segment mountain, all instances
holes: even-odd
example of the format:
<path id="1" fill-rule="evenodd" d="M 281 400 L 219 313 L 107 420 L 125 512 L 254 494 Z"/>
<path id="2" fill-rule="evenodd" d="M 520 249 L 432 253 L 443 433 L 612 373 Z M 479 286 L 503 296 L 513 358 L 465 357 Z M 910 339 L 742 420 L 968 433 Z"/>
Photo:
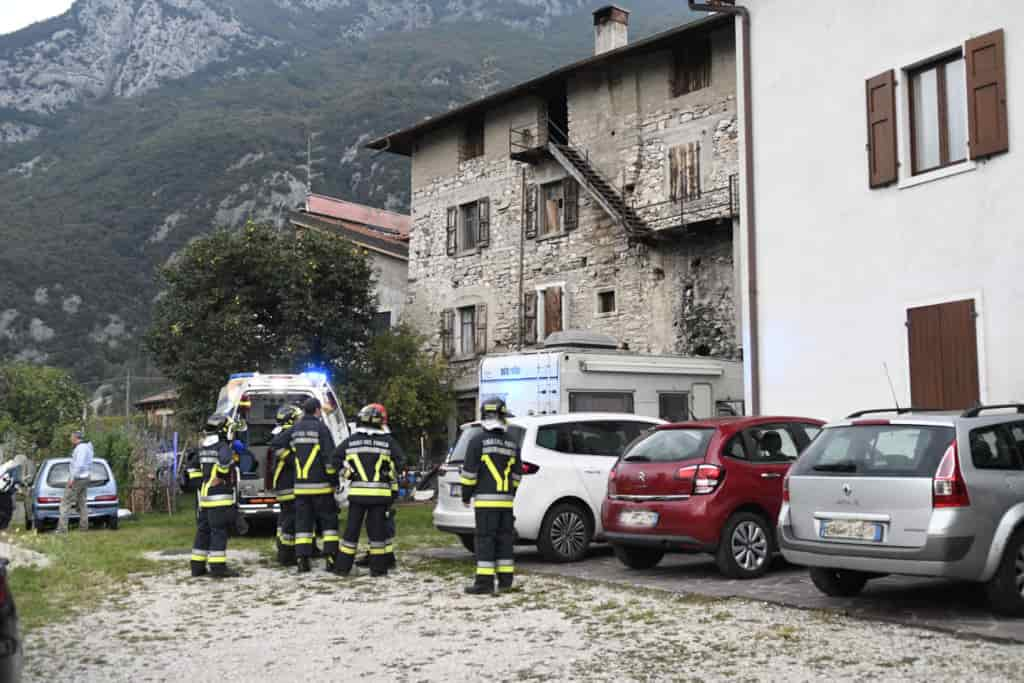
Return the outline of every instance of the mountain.
<path id="1" fill-rule="evenodd" d="M 592 51 L 591 5 L 580 0 L 78 0 L 66 14 L 0 38 L 0 346 L 0 355 L 69 366 L 83 379 L 93 379 L 142 357 L 138 343 L 158 289 L 154 271 L 186 243 L 220 225 L 237 226 L 247 219 L 278 221 L 303 199 L 311 170 L 313 190 L 394 209 L 408 208 L 408 163 L 361 149 L 366 140 L 587 55 Z M 689 13 L 679 0 L 646 0 L 633 3 L 633 39 L 679 24 Z M 307 163 L 307 141 L 313 139 L 312 170 Z"/>

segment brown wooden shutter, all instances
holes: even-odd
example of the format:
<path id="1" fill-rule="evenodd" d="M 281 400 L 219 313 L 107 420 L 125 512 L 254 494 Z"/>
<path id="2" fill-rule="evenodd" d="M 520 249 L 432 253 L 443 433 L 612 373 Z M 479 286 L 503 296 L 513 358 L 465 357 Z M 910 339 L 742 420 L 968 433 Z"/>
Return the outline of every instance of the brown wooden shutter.
<path id="1" fill-rule="evenodd" d="M 478 247 L 485 247 L 489 246 L 490 234 L 490 205 L 489 198 L 484 198 L 478 201 Z"/>
<path id="2" fill-rule="evenodd" d="M 454 355 L 454 341 L 455 311 L 451 309 L 442 310 L 441 323 L 442 353 L 444 357 L 449 358 Z"/>
<path id="3" fill-rule="evenodd" d="M 524 344 L 536 344 L 537 340 L 537 300 L 538 296 L 536 291 L 529 291 L 524 293 L 523 312 L 524 340 Z"/>
<path id="4" fill-rule="evenodd" d="M 969 147 L 971 160 L 1009 151 L 1004 34 L 1001 29 L 970 40 L 965 44 L 967 95 L 969 122 Z"/>
<path id="5" fill-rule="evenodd" d="M 537 204 L 537 186 L 532 184 L 527 186 L 524 196 L 524 205 L 523 209 L 524 221 L 524 234 L 527 239 L 534 239 L 537 235 L 537 216 L 536 212 Z"/>
<path id="6" fill-rule="evenodd" d="M 911 309 L 907 313 L 908 341 L 911 384 L 911 400 L 914 407 L 964 410 L 980 399 L 975 312 L 973 300 L 967 300 Z"/>
<path id="7" fill-rule="evenodd" d="M 579 216 L 579 194 L 577 181 L 571 177 L 567 177 L 563 181 L 564 221 L 564 231 L 571 231 L 577 229 Z"/>
<path id="8" fill-rule="evenodd" d="M 457 237 L 458 211 L 458 207 L 448 207 L 447 212 L 447 220 L 446 249 L 449 256 L 455 255 L 457 251 Z"/>
<path id="9" fill-rule="evenodd" d="M 474 347 L 476 354 L 485 354 L 487 351 L 488 338 L 487 311 L 487 305 L 482 303 L 476 305 L 474 322 L 475 328 L 475 342 Z"/>
<path id="10" fill-rule="evenodd" d="M 563 327 L 562 314 L 562 291 L 560 287 L 550 287 L 544 290 L 545 315 L 544 316 L 545 329 L 544 334 L 545 339 L 553 332 L 562 331 Z"/>
<path id="11" fill-rule="evenodd" d="M 866 81 L 868 136 L 869 187 L 876 188 L 898 181 L 897 140 L 895 106 L 895 77 L 892 69 Z"/>

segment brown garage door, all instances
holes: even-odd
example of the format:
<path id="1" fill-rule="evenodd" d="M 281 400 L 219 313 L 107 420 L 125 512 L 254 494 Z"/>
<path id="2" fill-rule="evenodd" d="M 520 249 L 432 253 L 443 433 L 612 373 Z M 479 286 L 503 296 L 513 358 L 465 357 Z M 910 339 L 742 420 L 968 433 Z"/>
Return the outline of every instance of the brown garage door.
<path id="1" fill-rule="evenodd" d="M 912 403 L 916 408 L 965 409 L 980 400 L 975 308 L 973 299 L 909 309 L 907 321 L 908 328 Z"/>

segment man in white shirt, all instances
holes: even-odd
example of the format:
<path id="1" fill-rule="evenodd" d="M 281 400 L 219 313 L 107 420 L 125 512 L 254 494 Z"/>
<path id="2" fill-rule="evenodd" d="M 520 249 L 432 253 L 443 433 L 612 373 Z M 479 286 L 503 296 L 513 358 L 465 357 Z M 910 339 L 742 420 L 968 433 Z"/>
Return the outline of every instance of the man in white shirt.
<path id="1" fill-rule="evenodd" d="M 89 525 L 87 503 L 87 497 L 94 454 L 93 445 L 85 440 L 82 431 L 74 431 L 71 436 L 71 442 L 74 447 L 71 457 L 68 482 L 60 506 L 60 516 L 57 533 L 67 533 L 68 519 L 72 506 L 76 507 L 80 519 L 79 526 L 80 530 L 87 531 Z"/>

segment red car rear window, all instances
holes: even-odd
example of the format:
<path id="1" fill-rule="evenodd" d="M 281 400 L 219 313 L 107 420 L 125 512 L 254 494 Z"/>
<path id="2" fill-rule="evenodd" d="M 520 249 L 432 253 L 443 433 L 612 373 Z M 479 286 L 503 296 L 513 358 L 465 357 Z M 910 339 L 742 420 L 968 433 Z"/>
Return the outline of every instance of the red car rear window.
<path id="1" fill-rule="evenodd" d="M 634 444 L 623 457 L 623 462 L 672 462 L 704 458 L 715 430 L 708 428 L 686 428 L 682 429 L 664 429 L 655 431 Z"/>

